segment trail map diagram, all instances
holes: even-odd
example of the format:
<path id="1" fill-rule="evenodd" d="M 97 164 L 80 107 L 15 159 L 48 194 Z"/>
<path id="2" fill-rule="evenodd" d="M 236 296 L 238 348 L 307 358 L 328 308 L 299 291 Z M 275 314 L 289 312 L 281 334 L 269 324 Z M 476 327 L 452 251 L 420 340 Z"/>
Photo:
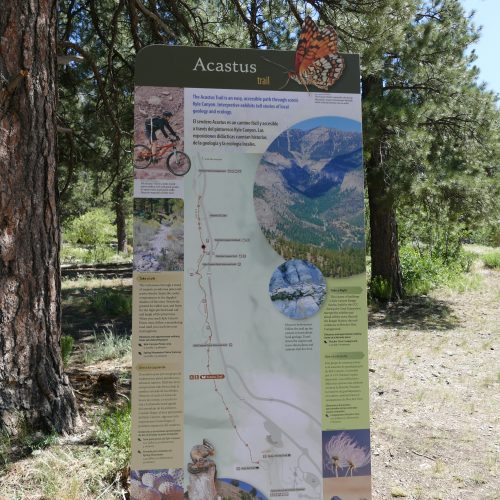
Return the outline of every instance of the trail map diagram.
<path id="1" fill-rule="evenodd" d="M 346 62 L 334 85 L 310 80 L 307 86 L 287 78 L 303 48 L 306 31 L 331 40 L 334 28 L 316 24 L 309 18 L 302 29 L 298 51 L 289 51 L 153 45 L 142 50 L 137 58 L 134 118 L 134 150 L 147 151 L 153 160 L 146 166 L 134 155 L 134 233 L 136 245 L 134 260 L 132 433 L 131 474 L 135 500 L 153 492 L 159 498 L 205 500 L 331 499 L 358 500 L 371 498 L 367 315 L 365 261 L 364 181 L 359 56 L 355 54 L 319 54 L 314 67 L 324 69 L 332 57 Z M 168 142 L 162 138 L 150 149 L 147 122 L 162 115 L 176 131 L 175 150 L 189 160 L 190 170 L 176 176 L 156 153 Z"/>
<path id="2" fill-rule="evenodd" d="M 320 391 L 310 391 L 311 387 L 320 387 L 319 358 L 319 337 L 309 352 L 285 351 L 284 332 L 287 327 L 313 328 L 319 332 L 318 317 L 302 321 L 292 321 L 275 310 L 268 296 L 269 279 L 273 270 L 284 261 L 267 243 L 256 221 L 253 205 L 253 181 L 259 158 L 258 154 L 204 156 L 194 152 L 192 186 L 186 190 L 186 213 L 194 214 L 186 225 L 185 246 L 186 250 L 185 397 L 185 457 L 193 444 L 208 438 L 216 447 L 217 476 L 245 481 L 269 496 L 282 496 L 284 491 L 289 498 L 321 498 L 321 408 Z"/>

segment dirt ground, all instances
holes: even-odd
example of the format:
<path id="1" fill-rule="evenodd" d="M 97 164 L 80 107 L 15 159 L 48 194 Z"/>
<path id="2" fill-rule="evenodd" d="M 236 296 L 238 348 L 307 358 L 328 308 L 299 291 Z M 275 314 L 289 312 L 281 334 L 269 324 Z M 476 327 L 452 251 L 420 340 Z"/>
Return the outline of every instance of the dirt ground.
<path id="1" fill-rule="evenodd" d="M 373 495 L 374 500 L 401 497 L 412 499 L 480 500 L 500 499 L 500 425 L 500 378 L 499 339 L 500 272 L 482 268 L 477 270 L 483 281 L 478 289 L 461 293 L 442 290 L 383 309 L 371 308 L 369 334 Z"/>

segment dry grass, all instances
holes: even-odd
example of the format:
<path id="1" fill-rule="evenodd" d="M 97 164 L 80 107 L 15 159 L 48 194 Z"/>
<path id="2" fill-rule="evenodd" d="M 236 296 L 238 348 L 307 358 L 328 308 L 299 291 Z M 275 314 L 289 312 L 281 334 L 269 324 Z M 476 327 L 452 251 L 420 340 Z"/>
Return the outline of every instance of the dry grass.
<path id="1" fill-rule="evenodd" d="M 82 277 L 77 279 L 66 279 L 61 282 L 61 286 L 62 290 L 67 290 L 82 289 L 91 290 L 97 288 L 127 288 L 132 286 L 132 278 L 123 278 L 107 279 L 87 277 Z"/>
<path id="2" fill-rule="evenodd" d="M 94 342 L 89 345 L 85 345 L 83 351 L 82 357 L 84 365 L 89 365 L 101 361 L 114 359 L 127 360 L 131 357 L 131 342 L 130 337 L 120 336 L 115 334 L 112 328 L 108 327 L 101 335 L 94 334 Z"/>
<path id="3" fill-rule="evenodd" d="M 56 445 L 44 450 L 39 451 L 27 458 L 11 464 L 2 474 L 0 478 L 0 499 L 10 500 L 81 500 L 98 499 L 103 500 L 121 498 L 121 488 L 116 477 L 115 463 L 102 447 L 83 445 Z"/>
<path id="4" fill-rule="evenodd" d="M 464 249 L 469 252 L 474 253 L 478 255 L 482 255 L 490 253 L 495 253 L 500 252 L 500 247 L 491 247 L 482 245 L 472 244 L 466 244 L 465 246 L 464 244 Z"/>
<path id="5" fill-rule="evenodd" d="M 0 464 L 0 500 L 98 500 L 124 498 L 123 476 L 130 457 L 130 406 L 120 401 L 111 405 L 110 401 L 102 400 L 81 407 L 82 424 L 79 429 L 80 433 L 65 437 L 50 436 L 34 446 L 27 446 L 27 442 L 33 442 L 33 436 L 28 435 L 24 437 L 23 442 L 15 441 L 16 452 L 5 456 L 6 460 Z"/>

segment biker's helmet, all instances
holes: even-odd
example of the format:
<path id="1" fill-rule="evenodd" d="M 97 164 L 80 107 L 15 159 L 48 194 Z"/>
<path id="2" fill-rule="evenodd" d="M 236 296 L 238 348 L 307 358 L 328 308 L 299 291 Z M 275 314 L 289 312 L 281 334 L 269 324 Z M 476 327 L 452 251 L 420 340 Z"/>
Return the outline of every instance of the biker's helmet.
<path id="1" fill-rule="evenodd" d="M 174 114 L 169 111 L 164 111 L 162 114 L 163 117 L 169 118 L 173 116 L 173 115 Z"/>

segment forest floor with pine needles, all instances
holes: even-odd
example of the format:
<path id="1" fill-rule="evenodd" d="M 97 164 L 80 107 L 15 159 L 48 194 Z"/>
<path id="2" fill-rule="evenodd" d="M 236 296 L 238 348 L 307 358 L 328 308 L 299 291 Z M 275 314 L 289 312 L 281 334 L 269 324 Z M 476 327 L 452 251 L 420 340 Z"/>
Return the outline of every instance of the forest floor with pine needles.
<path id="1" fill-rule="evenodd" d="M 500 411 L 500 371 L 499 340 L 500 271 L 486 268 L 477 260 L 472 271 L 476 277 L 474 288 L 461 292 L 445 289 L 435 290 L 427 296 L 409 299 L 383 308 L 371 307 L 369 319 L 369 336 L 373 499 L 388 499 L 396 497 L 426 500 L 434 499 L 453 500 L 465 499 L 490 500 L 500 498 L 500 463 L 499 459 Z"/>
<path id="2" fill-rule="evenodd" d="M 470 276 L 471 286 L 460 292 L 442 289 L 395 304 L 370 307 L 369 320 L 373 500 L 382 500 L 394 498 L 460 500 L 490 500 L 500 498 L 499 432 L 500 384 L 499 333 L 500 273 L 499 269 L 488 269 L 477 260 Z M 74 337 L 76 342 L 67 369 L 77 397 L 83 424 L 79 433 L 65 438 L 32 434 L 27 429 L 21 441 L 15 442 L 0 436 L 0 499 L 17 500 L 55 499 L 74 500 L 125 498 L 129 442 L 130 410 L 128 404 L 130 389 L 130 280 L 87 279 L 63 282 L 63 330 Z"/>

